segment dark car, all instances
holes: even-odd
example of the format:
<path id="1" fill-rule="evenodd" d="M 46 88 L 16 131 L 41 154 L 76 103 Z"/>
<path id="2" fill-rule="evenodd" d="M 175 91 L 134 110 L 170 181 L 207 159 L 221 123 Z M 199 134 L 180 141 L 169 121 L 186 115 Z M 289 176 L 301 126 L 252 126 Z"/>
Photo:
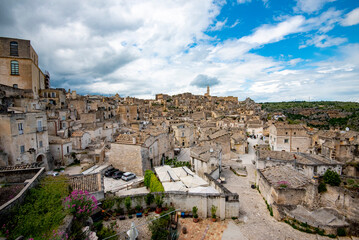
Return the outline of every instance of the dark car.
<path id="1" fill-rule="evenodd" d="M 119 170 L 115 168 L 111 168 L 111 169 L 106 170 L 104 175 L 107 177 L 111 177 L 112 176 L 114 172 L 118 171 Z"/>
<path id="2" fill-rule="evenodd" d="M 121 178 L 123 175 L 125 173 L 119 170 L 115 172 L 114 172 L 112 176 L 112 178 L 117 179 L 121 179 Z"/>

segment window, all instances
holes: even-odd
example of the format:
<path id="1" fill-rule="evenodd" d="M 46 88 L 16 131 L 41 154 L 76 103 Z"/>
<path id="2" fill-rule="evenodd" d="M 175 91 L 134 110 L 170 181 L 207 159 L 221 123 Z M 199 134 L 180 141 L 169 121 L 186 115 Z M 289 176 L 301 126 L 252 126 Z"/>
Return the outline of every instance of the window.
<path id="1" fill-rule="evenodd" d="M 39 141 L 39 147 L 43 147 L 43 141 Z"/>
<path id="2" fill-rule="evenodd" d="M 294 135 L 296 135 L 296 132 L 294 132 Z"/>
<path id="3" fill-rule="evenodd" d="M 184 137 L 184 132 L 182 132 L 182 137 Z"/>
<path id="4" fill-rule="evenodd" d="M 289 139 L 284 139 L 284 143 L 288 143 L 289 141 Z"/>
<path id="5" fill-rule="evenodd" d="M 18 43 L 14 41 L 10 42 L 10 56 L 18 56 Z"/>
<path id="6" fill-rule="evenodd" d="M 55 98 L 56 97 L 56 93 L 52 92 L 51 95 L 52 98 Z"/>
<path id="7" fill-rule="evenodd" d="M 25 146 L 23 145 L 21 146 L 20 147 L 20 153 L 24 153 L 25 151 Z"/>
<path id="8" fill-rule="evenodd" d="M 286 135 L 288 135 L 288 132 L 286 132 Z"/>
<path id="9" fill-rule="evenodd" d="M 22 135 L 23 133 L 23 123 L 18 123 L 18 127 L 19 135 Z"/>
<path id="10" fill-rule="evenodd" d="M 18 61 L 13 60 L 12 62 L 11 60 L 11 75 L 19 75 L 19 66 Z"/>
<path id="11" fill-rule="evenodd" d="M 70 149 L 68 145 L 67 147 L 67 153 L 71 152 L 70 151 Z"/>
<path id="12" fill-rule="evenodd" d="M 38 120 L 37 123 L 37 129 L 39 132 L 43 131 L 42 124 L 42 120 Z"/>
<path id="13" fill-rule="evenodd" d="M 18 84 L 13 84 L 13 88 L 18 88 Z"/>

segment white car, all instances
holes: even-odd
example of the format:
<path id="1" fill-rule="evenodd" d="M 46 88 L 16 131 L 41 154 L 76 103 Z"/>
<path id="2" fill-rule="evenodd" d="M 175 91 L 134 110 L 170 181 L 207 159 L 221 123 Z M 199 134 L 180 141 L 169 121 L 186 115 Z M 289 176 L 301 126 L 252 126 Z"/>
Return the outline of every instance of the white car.
<path id="1" fill-rule="evenodd" d="M 137 177 L 136 176 L 134 173 L 129 172 L 125 172 L 122 176 L 121 179 L 125 181 L 128 181 Z"/>

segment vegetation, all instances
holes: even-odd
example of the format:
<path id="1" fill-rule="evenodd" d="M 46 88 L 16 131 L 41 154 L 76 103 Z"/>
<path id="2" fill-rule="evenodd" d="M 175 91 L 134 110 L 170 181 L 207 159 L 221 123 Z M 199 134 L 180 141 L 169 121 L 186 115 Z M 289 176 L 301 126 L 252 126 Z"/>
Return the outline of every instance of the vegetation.
<path id="1" fill-rule="evenodd" d="M 161 195 L 157 195 L 155 198 L 155 202 L 157 206 L 157 207 L 161 208 L 164 201 L 163 200 L 163 196 Z"/>
<path id="2" fill-rule="evenodd" d="M 270 113 L 273 112 L 283 112 L 287 117 L 288 123 L 296 123 L 305 122 L 309 126 L 316 127 L 322 129 L 329 129 L 330 127 L 334 127 L 339 128 L 343 130 L 347 127 L 355 131 L 359 131 L 359 103 L 353 102 L 322 101 L 315 102 L 296 101 L 292 102 L 286 102 L 264 103 L 262 105 L 262 109 L 263 109 Z M 331 117 L 328 113 L 328 111 L 339 113 L 338 117 Z M 302 110 L 307 110 L 309 109 L 313 110 L 311 114 L 307 114 Z"/>
<path id="3" fill-rule="evenodd" d="M 27 238 L 41 238 L 39 237 L 54 235 L 53 231 L 59 226 L 66 215 L 67 211 L 64 211 L 62 200 L 69 194 L 69 187 L 66 181 L 68 179 L 62 175 L 58 177 L 47 177 L 42 180 L 41 181 L 39 186 L 30 190 L 25 199 L 22 205 L 14 207 L 8 215 L 8 219 L 0 219 L 1 225 L 6 227 L 2 229 L 8 239 L 14 239 L 21 235 L 25 236 Z"/>
<path id="4" fill-rule="evenodd" d="M 152 171 L 152 173 L 150 181 L 150 192 L 164 192 L 164 188 L 162 184 L 158 179 Z"/>
<path id="5" fill-rule="evenodd" d="M 192 209 L 193 216 L 194 218 L 198 218 L 198 213 L 197 215 L 198 210 L 197 206 L 194 206 Z"/>
<path id="6" fill-rule="evenodd" d="M 322 236 L 326 236 L 330 238 L 336 238 L 336 235 L 332 234 L 325 234 L 325 231 L 316 227 L 313 227 L 309 225 L 306 223 L 301 222 L 295 219 L 286 219 L 288 220 L 284 220 L 284 222 L 290 225 L 295 229 L 300 231 L 312 234 L 317 234 Z M 338 236 L 346 236 L 344 235 L 339 235 L 339 233 L 342 234 L 346 234 L 346 233 L 344 229 L 340 229 L 339 227 L 338 232 Z M 344 230 L 344 232 L 342 231 Z"/>
<path id="7" fill-rule="evenodd" d="M 318 193 L 326 192 L 327 190 L 326 184 L 322 182 L 322 184 L 321 182 L 318 186 Z"/>
<path id="8" fill-rule="evenodd" d="M 154 195 L 150 193 L 148 193 L 145 197 L 145 201 L 148 206 L 149 206 L 153 203 L 154 199 Z"/>
<path id="9" fill-rule="evenodd" d="M 178 161 L 176 157 L 173 159 L 165 159 L 165 165 L 169 165 L 174 167 L 178 167 L 187 166 L 189 168 L 191 168 L 191 166 L 190 162 L 186 162 Z"/>
<path id="10" fill-rule="evenodd" d="M 149 188 L 150 187 L 150 183 L 151 177 L 153 174 L 154 173 L 150 170 L 146 170 L 145 172 L 144 179 L 144 185 L 147 187 L 145 188 Z"/>
<path id="11" fill-rule="evenodd" d="M 104 227 L 102 221 L 98 222 L 96 222 L 94 223 L 94 227 L 96 232 L 96 235 L 100 238 L 98 239 L 102 239 L 115 235 L 116 233 L 116 232 L 113 228 L 113 226 L 109 227 L 111 228 Z M 117 239 L 117 237 L 113 237 L 110 239 Z"/>
<path id="12" fill-rule="evenodd" d="M 264 200 L 268 210 L 270 212 L 270 216 L 273 216 L 273 209 L 272 208 L 265 199 L 263 196 L 263 200 Z"/>
<path id="13" fill-rule="evenodd" d="M 325 173 L 323 177 L 324 182 L 331 185 L 332 186 L 339 186 L 341 182 L 341 180 L 339 174 L 334 171 L 333 171 L 329 169 L 325 172 Z"/>
<path id="14" fill-rule="evenodd" d="M 128 212 L 130 212 L 131 208 L 132 202 L 131 198 L 129 196 L 125 198 L 125 202 L 124 202 L 126 209 L 127 207 Z"/>
<path id="15" fill-rule="evenodd" d="M 163 216 L 166 214 L 171 211 L 173 210 L 171 209 L 167 211 L 160 214 L 161 217 L 151 222 L 148 227 L 152 234 L 151 239 L 156 240 L 167 240 L 169 235 L 169 230 L 168 230 L 170 222 L 170 217 L 169 215 Z"/>
<path id="16" fill-rule="evenodd" d="M 211 207 L 211 212 L 212 218 L 216 218 L 217 206 L 213 205 Z"/>

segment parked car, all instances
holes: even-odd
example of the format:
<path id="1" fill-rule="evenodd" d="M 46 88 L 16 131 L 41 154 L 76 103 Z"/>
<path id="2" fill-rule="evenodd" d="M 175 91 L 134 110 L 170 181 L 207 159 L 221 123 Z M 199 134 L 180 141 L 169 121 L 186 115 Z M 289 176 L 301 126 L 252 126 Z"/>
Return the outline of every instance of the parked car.
<path id="1" fill-rule="evenodd" d="M 129 172 L 125 172 L 122 177 L 122 180 L 127 181 L 131 180 L 132 179 L 136 178 L 136 175 L 133 173 Z"/>
<path id="2" fill-rule="evenodd" d="M 119 170 L 115 172 L 114 172 L 112 176 L 112 178 L 117 179 L 121 179 L 121 178 L 123 175 L 125 173 Z"/>
<path id="3" fill-rule="evenodd" d="M 114 172 L 118 171 L 118 169 L 114 168 L 112 168 L 105 171 L 105 176 L 107 177 L 111 177 L 112 176 Z"/>

